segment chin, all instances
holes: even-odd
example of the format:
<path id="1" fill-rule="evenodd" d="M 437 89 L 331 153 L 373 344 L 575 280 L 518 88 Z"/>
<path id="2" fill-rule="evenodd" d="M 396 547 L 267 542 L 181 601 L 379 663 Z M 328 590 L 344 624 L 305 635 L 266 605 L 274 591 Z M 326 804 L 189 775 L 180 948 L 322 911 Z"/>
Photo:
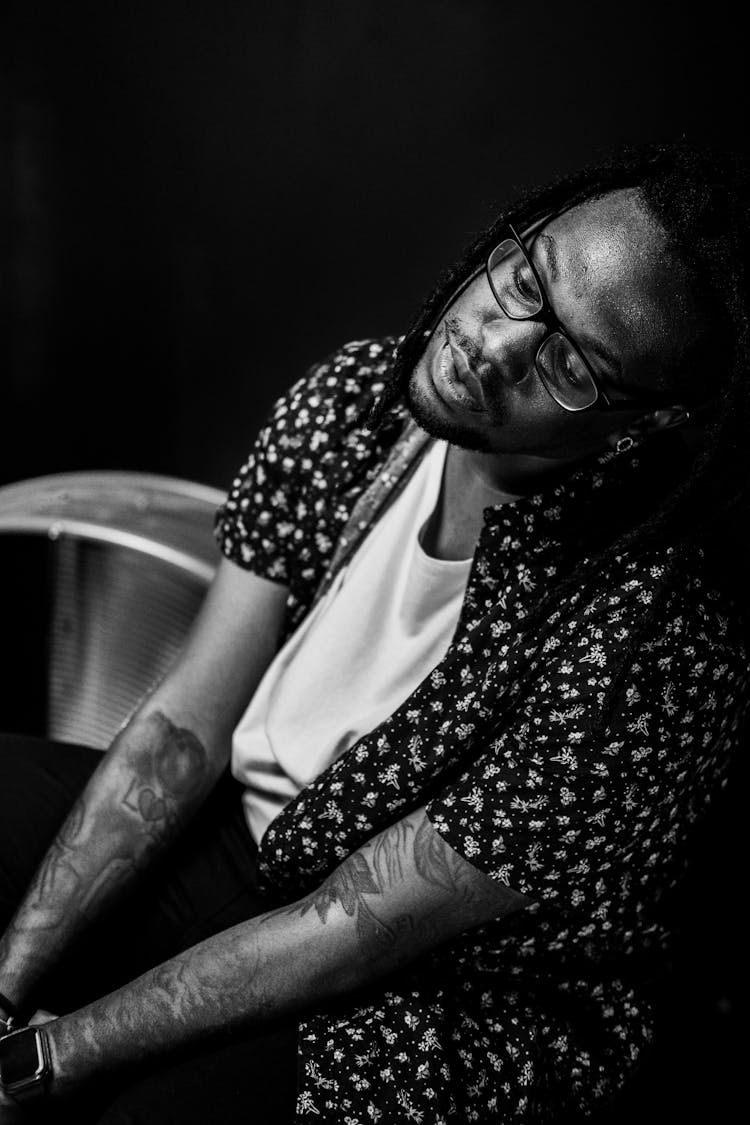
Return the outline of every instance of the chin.
<path id="1" fill-rule="evenodd" d="M 447 410 L 433 390 L 420 385 L 418 370 L 412 374 L 406 390 L 406 405 L 414 421 L 430 436 L 468 450 L 486 453 L 493 453 L 493 445 L 486 435 L 457 420 L 446 417 Z"/>

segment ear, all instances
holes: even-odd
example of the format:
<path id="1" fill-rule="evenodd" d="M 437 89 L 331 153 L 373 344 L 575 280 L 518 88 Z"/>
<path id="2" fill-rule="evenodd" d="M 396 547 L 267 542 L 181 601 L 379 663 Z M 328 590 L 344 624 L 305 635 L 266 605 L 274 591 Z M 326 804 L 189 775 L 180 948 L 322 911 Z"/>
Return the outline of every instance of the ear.
<path id="1" fill-rule="evenodd" d="M 680 405 L 676 405 L 659 409 L 651 412 L 643 418 L 644 428 L 639 431 L 645 435 L 683 425 L 690 421 L 690 415 L 687 407 Z"/>
<path id="2" fill-rule="evenodd" d="M 690 421 L 690 414 L 687 407 L 679 404 L 673 406 L 654 410 L 640 416 L 621 429 L 611 434 L 608 440 L 610 445 L 615 448 L 622 439 L 628 437 L 634 441 L 662 431 L 684 425 Z"/>

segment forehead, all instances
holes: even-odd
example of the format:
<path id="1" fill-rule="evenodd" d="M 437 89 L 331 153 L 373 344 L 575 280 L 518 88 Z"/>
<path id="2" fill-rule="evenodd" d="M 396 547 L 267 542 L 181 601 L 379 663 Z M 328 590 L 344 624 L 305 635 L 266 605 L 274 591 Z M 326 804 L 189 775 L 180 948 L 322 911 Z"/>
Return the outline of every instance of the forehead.
<path id="1" fill-rule="evenodd" d="M 619 356 L 625 376 L 639 376 L 644 368 L 661 373 L 681 352 L 688 336 L 694 333 L 695 311 L 684 271 L 669 249 L 665 233 L 634 188 L 610 193 L 601 198 L 585 202 L 550 220 L 533 239 L 533 256 L 541 268 L 551 302 L 560 321 L 585 346 L 587 342 L 602 344 Z"/>

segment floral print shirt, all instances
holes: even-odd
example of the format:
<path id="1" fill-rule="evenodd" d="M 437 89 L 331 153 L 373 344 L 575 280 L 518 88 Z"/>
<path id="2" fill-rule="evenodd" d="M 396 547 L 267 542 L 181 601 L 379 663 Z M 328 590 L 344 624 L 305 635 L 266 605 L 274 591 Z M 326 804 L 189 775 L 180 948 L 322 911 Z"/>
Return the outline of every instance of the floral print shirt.
<path id="1" fill-rule="evenodd" d="M 412 809 L 425 805 L 433 825 L 469 863 L 535 900 L 533 906 L 462 935 L 372 988 L 302 1021 L 297 1119 L 364 1125 L 374 1122 L 488 1122 L 557 1120 L 565 1108 L 589 1112 L 624 1082 L 652 1034 L 648 982 L 660 969 L 670 942 L 662 901 L 680 879 L 691 834 L 720 786 L 735 745 L 747 691 L 747 662 L 733 608 L 706 578 L 700 553 L 680 580 L 662 589 L 669 546 L 613 562 L 605 594 L 574 593 L 550 615 L 554 628 L 538 652 L 523 623 L 555 580 L 562 556 L 573 549 L 585 557 L 587 540 L 609 509 L 653 490 L 656 451 L 666 435 L 625 452 L 594 457 L 549 491 L 486 510 L 458 625 L 445 658 L 391 716 L 349 749 L 273 821 L 261 843 L 259 861 L 264 884 L 278 899 L 293 900 L 319 884 L 344 857 Z M 285 637 L 290 634 L 405 481 L 430 441 L 397 405 L 375 433 L 365 428 L 367 413 L 391 370 L 396 339 L 349 343 L 297 383 L 277 404 L 217 516 L 217 538 L 223 553 L 243 567 L 289 586 Z M 623 644 L 647 621 L 606 722 L 601 713 Z"/>

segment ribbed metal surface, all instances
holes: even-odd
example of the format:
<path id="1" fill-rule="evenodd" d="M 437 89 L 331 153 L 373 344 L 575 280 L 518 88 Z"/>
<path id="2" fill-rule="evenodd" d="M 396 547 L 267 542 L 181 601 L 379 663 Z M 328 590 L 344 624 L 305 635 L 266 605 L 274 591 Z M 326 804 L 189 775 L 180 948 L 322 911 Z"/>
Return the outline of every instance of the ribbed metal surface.
<path id="1" fill-rule="evenodd" d="M 0 544 L 44 536 L 50 543 L 51 608 L 48 621 L 47 732 L 50 737 L 105 749 L 144 695 L 170 666 L 182 643 L 204 595 L 219 557 L 211 533 L 214 510 L 223 498 L 220 492 L 192 482 L 149 474 L 94 472 L 51 475 L 0 487 Z M 31 715 L 28 729 L 37 730 Z M 33 590 L 24 596 L 39 597 Z"/>
<path id="2" fill-rule="evenodd" d="M 0 533 L 46 533 L 52 539 L 69 536 L 127 547 L 164 560 L 208 582 L 214 570 L 217 556 L 212 537 L 213 515 L 223 496 L 218 490 L 192 482 L 164 476 L 126 472 L 93 471 L 84 473 L 64 473 L 17 482 L 0 488 Z"/>
<path id="3" fill-rule="evenodd" d="M 133 550 L 83 540 L 69 539 L 57 543 L 51 630 L 48 718 L 49 736 L 105 749 L 140 700 L 163 675 L 175 657 L 205 593 L 205 584 L 167 563 Z"/>

